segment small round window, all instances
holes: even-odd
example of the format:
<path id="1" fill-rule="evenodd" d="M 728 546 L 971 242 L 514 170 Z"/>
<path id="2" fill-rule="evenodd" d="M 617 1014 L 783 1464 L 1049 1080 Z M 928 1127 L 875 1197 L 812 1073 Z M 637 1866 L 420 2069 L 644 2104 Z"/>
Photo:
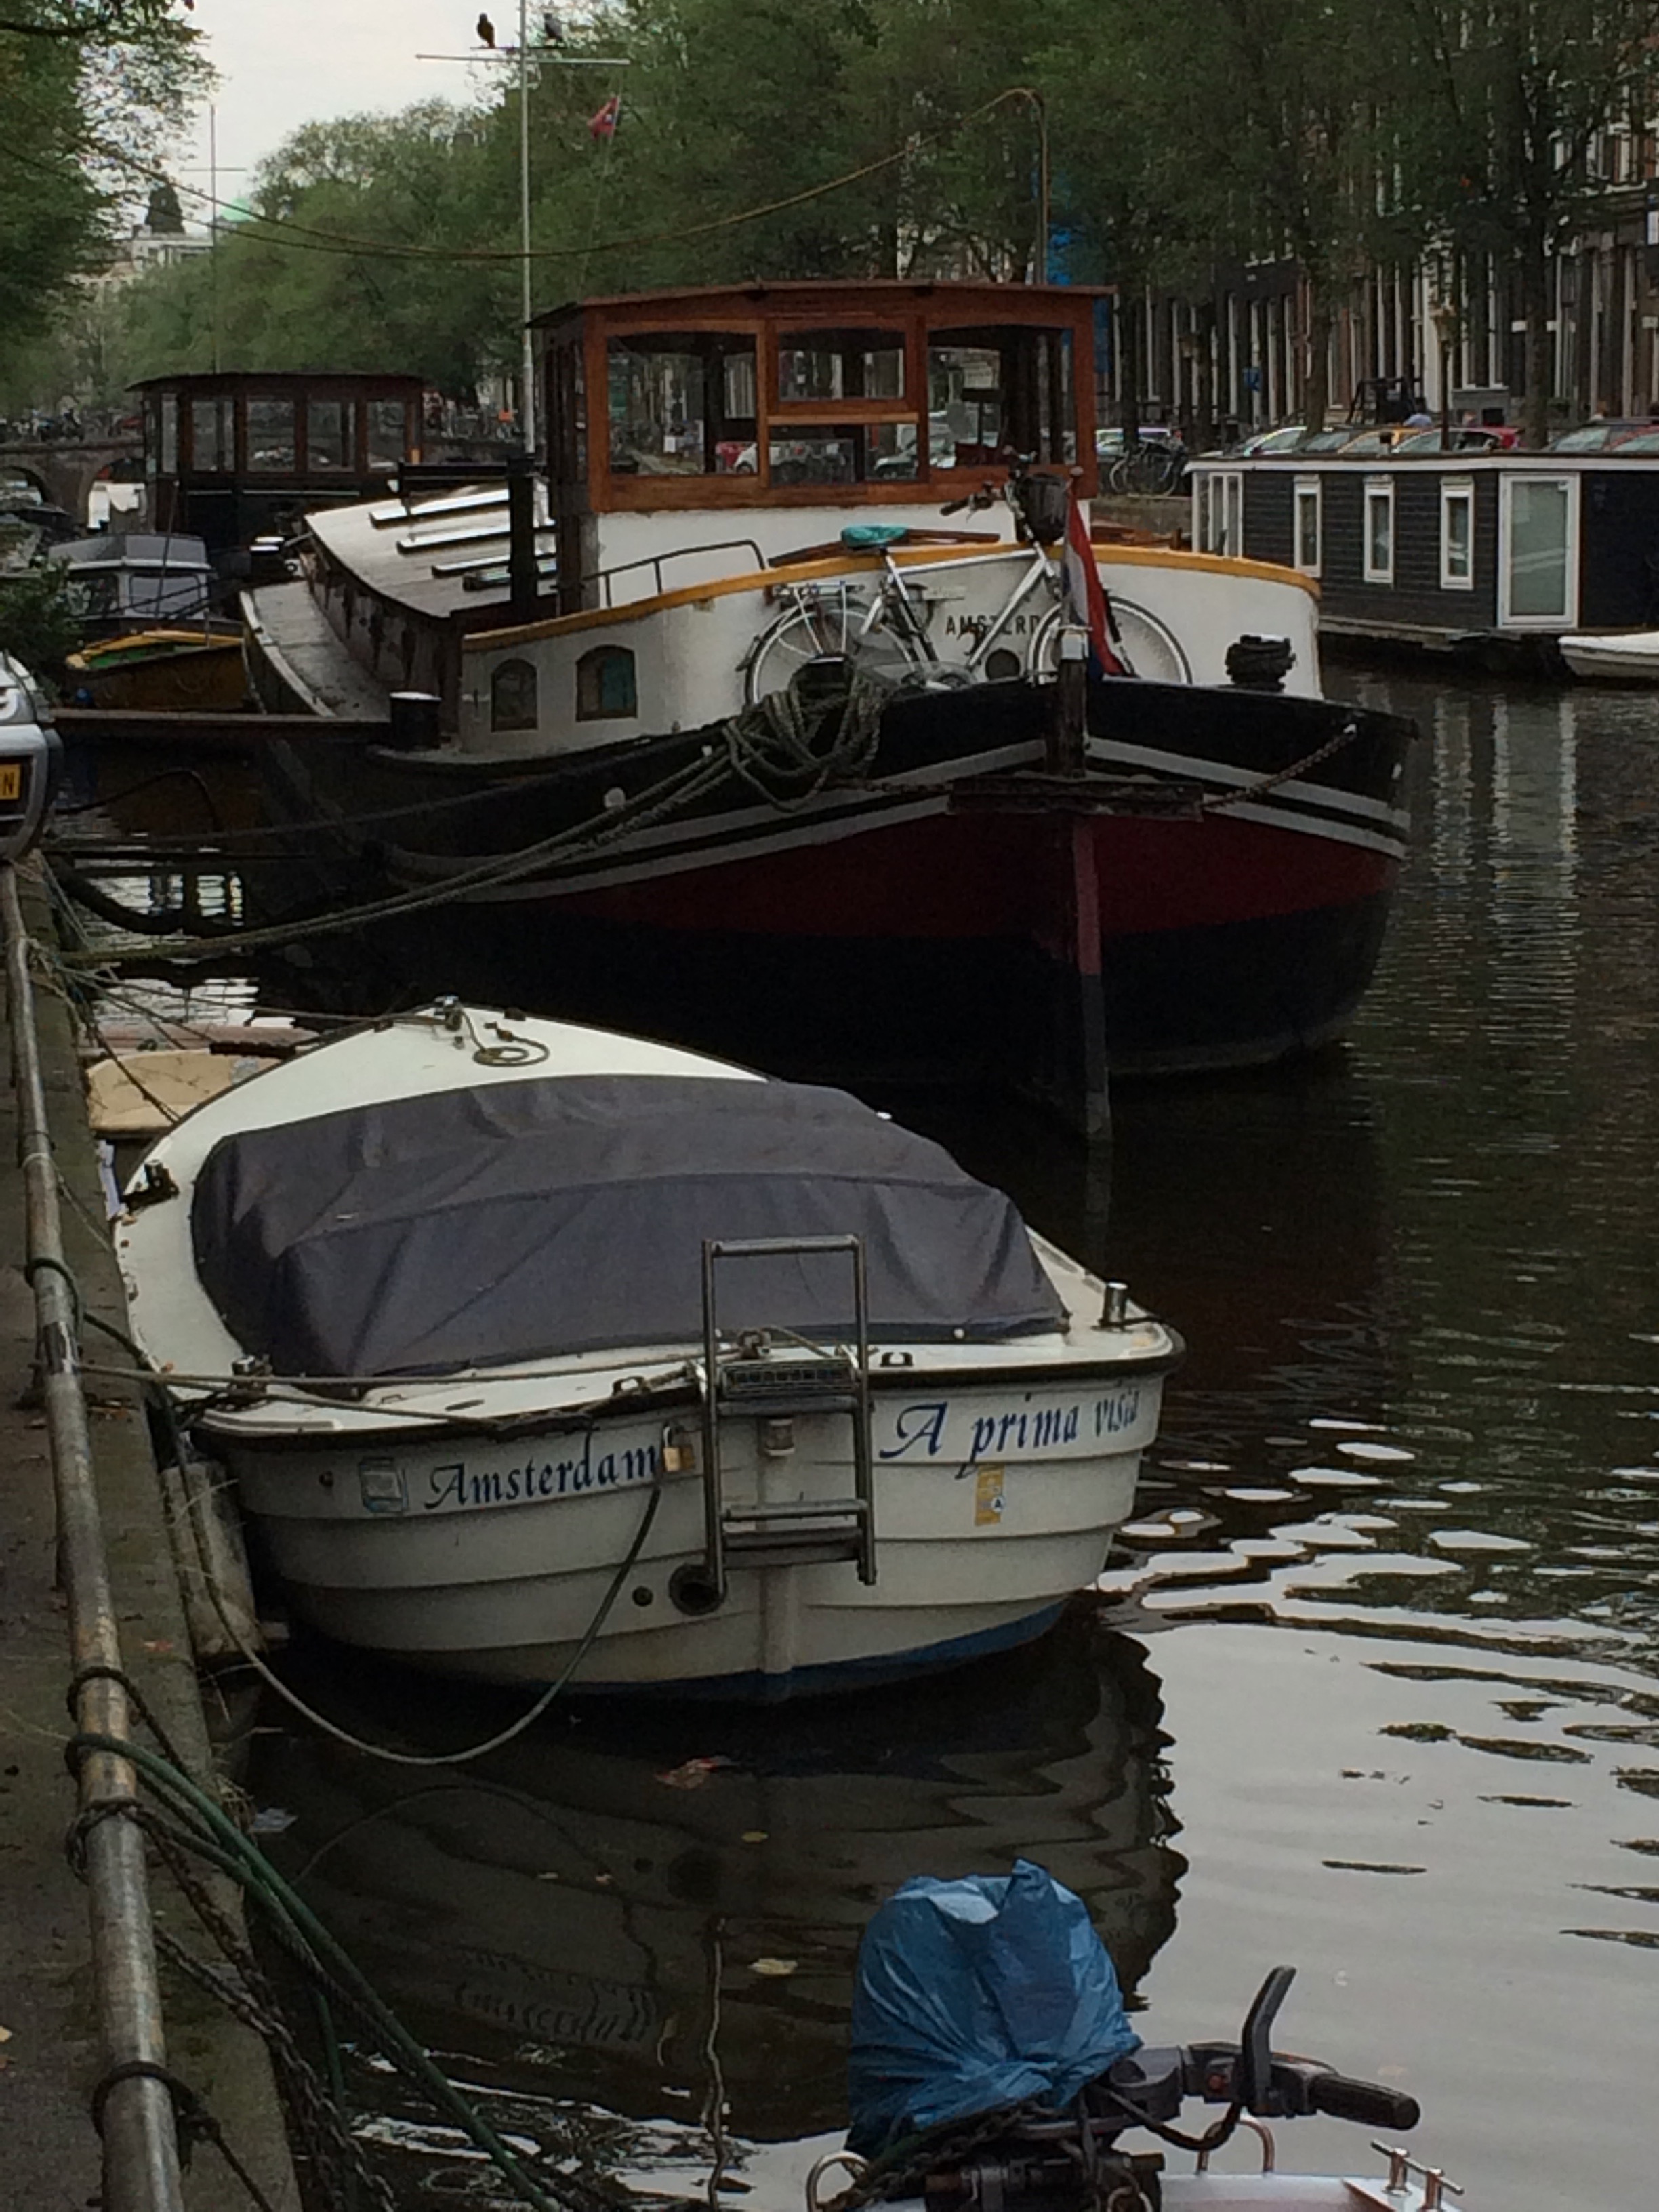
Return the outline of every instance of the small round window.
<path id="1" fill-rule="evenodd" d="M 526 659 L 513 659 L 500 664 L 492 673 L 490 689 L 491 726 L 494 731 L 514 731 L 533 729 L 537 724 L 537 672 L 533 664 Z"/>

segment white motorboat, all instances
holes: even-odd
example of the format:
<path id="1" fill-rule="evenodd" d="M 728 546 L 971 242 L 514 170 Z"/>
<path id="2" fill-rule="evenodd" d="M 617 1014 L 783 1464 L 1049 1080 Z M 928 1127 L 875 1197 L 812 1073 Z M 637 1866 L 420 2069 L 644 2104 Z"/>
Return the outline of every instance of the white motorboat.
<path id="1" fill-rule="evenodd" d="M 1006 1196 L 968 1177 L 942 1151 L 839 1091 L 772 1082 L 737 1066 L 634 1037 L 441 1003 L 349 1034 L 246 1081 L 189 1115 L 146 1155 L 116 1231 L 137 1338 L 184 1409 L 195 1449 L 231 1469 L 246 1517 L 298 1613 L 346 1644 L 488 1680 L 553 1681 L 580 1660 L 583 1688 L 708 1690 L 770 1698 L 945 1663 L 1036 1636 L 1099 1571 L 1111 1532 L 1127 1516 L 1179 1337 L 1026 1228 Z"/>
<path id="2" fill-rule="evenodd" d="M 1562 658 L 1574 675 L 1583 679 L 1644 684 L 1659 684 L 1659 629 L 1603 634 L 1584 633 L 1564 635 L 1557 641 Z"/>

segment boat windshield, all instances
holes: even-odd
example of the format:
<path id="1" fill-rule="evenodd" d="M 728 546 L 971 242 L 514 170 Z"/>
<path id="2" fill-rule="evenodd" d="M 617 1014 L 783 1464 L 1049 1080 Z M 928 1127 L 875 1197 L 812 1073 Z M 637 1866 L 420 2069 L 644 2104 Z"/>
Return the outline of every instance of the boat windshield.
<path id="1" fill-rule="evenodd" d="M 608 348 L 610 465 L 612 474 L 685 477 L 754 472 L 756 429 L 756 340 L 750 333 L 672 331 L 612 337 Z"/>

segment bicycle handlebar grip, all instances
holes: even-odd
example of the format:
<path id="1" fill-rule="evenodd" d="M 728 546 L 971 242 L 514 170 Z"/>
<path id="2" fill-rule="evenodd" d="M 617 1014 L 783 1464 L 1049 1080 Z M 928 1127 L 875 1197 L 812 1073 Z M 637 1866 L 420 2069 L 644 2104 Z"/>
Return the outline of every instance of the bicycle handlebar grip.
<path id="1" fill-rule="evenodd" d="M 1382 2130 L 1408 2130 L 1418 2126 L 1421 2115 L 1418 2100 L 1405 2094 L 1383 2086 L 1329 2073 L 1315 2075 L 1309 2087 L 1310 2103 L 1317 2110 L 1335 2118 Z"/>

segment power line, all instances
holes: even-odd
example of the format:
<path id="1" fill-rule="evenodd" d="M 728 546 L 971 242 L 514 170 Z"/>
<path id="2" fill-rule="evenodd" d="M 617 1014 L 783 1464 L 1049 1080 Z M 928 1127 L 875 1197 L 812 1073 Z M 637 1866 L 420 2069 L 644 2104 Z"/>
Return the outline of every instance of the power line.
<path id="1" fill-rule="evenodd" d="M 594 245 L 536 248 L 529 258 L 538 261 L 579 260 L 587 256 L 686 240 L 755 222 L 837 191 L 902 162 L 1014 100 L 1031 100 L 1032 88 L 1014 86 L 930 132 L 913 134 L 894 150 L 835 178 L 769 203 L 681 228 L 627 235 Z M 253 243 L 357 258 L 378 258 L 489 264 L 518 264 L 526 258 L 520 250 L 423 246 L 380 242 L 325 230 L 295 217 L 249 215 L 245 208 L 185 185 L 177 187 L 191 200 L 232 210 L 241 217 L 234 234 Z M 100 142 L 91 142 L 94 150 L 118 167 L 150 179 L 173 181 L 165 172 Z M 250 234 L 255 224 L 288 235 Z M 5 149 L 30 167 L 45 167 L 13 149 Z"/>

